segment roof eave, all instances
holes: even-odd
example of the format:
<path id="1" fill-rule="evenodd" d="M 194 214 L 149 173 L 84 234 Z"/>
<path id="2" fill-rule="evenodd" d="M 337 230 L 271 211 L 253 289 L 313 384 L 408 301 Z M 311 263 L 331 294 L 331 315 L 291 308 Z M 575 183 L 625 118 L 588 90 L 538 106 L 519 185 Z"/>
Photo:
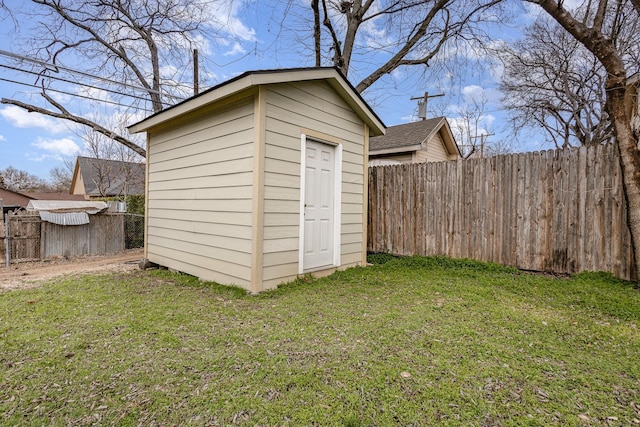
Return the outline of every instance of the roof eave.
<path id="1" fill-rule="evenodd" d="M 461 158 L 462 154 L 453 134 L 453 133 L 447 120 L 443 119 L 444 121 L 443 126 L 446 130 L 445 133 L 447 137 L 445 142 L 445 146 L 447 146 L 448 150 L 451 155 L 456 155 Z"/>
<path id="2" fill-rule="evenodd" d="M 147 118 L 128 127 L 129 132 L 133 134 L 146 131 L 162 123 L 248 89 L 255 86 L 291 82 L 318 80 L 327 80 L 332 87 L 338 92 L 358 115 L 370 127 L 370 136 L 384 135 L 385 125 L 338 70 L 334 68 L 307 68 L 305 69 L 293 69 L 247 72 L 233 79 L 212 88 L 195 97 L 189 99 L 152 115 Z"/>
<path id="3" fill-rule="evenodd" d="M 380 149 L 376 150 L 372 149 L 369 150 L 369 155 L 372 156 L 390 154 L 394 154 L 410 152 L 417 151 L 421 149 L 421 144 L 417 144 L 415 145 L 405 146 L 385 148 L 386 149 Z"/>

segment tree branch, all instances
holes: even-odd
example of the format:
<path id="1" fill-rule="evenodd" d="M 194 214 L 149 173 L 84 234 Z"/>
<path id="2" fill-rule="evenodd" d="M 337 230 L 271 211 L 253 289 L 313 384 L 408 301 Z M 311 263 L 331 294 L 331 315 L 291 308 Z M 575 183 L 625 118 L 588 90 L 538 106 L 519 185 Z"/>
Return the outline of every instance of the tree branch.
<path id="1" fill-rule="evenodd" d="M 448 4 L 449 0 L 438 0 L 432 7 L 429 12 L 416 31 L 395 55 L 388 61 L 360 82 L 356 87 L 357 92 L 362 92 L 370 86 L 382 76 L 389 73 L 398 67 L 411 50 L 424 36 L 430 24 L 439 11 L 443 10 L 446 12 L 445 6 Z M 433 57 L 444 43 L 446 39 L 446 32 L 437 45 L 422 63 L 426 64 L 429 59 Z"/>
<path id="2" fill-rule="evenodd" d="M 5 98 L 1 98 L 0 103 L 5 104 L 14 105 L 24 109 L 29 113 L 34 112 L 52 117 L 71 121 L 89 127 L 95 131 L 131 149 L 141 156 L 146 157 L 146 150 L 142 148 L 129 139 L 125 138 L 90 120 L 72 114 L 63 109 L 62 109 L 60 113 L 52 111 L 36 106 L 28 104 L 15 100 Z M 53 105 L 58 109 L 57 103 Z M 46 98 L 50 100 L 50 96 Z"/>
<path id="3" fill-rule="evenodd" d="M 329 16 L 327 7 L 326 0 L 322 0 L 323 9 L 324 15 L 323 23 L 328 29 L 331 36 L 333 45 L 334 53 L 334 66 L 338 67 L 345 76 L 347 75 L 348 69 L 345 69 L 343 57 L 341 49 L 341 43 L 334 29 Z"/>

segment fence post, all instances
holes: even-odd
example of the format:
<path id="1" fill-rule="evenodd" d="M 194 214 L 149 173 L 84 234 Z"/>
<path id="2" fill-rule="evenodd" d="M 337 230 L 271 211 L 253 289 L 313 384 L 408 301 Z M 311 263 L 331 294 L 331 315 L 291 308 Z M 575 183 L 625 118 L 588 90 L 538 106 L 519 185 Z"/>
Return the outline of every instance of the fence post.
<path id="1" fill-rule="evenodd" d="M 5 224 L 5 249 L 6 267 L 8 268 L 10 265 L 10 227 L 9 218 L 8 214 L 4 214 Z"/>
<path id="2" fill-rule="evenodd" d="M 47 222 L 43 220 L 41 220 L 40 225 L 40 259 L 42 262 L 45 258 L 45 250 L 46 246 L 45 242 L 46 234 L 46 226 Z"/>

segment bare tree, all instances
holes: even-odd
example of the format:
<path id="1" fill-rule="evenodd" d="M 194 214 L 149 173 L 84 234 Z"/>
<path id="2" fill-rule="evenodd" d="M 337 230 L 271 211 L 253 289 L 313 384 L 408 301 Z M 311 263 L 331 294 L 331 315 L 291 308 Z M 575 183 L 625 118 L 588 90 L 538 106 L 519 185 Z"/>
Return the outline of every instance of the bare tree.
<path id="1" fill-rule="evenodd" d="M 91 159 L 86 164 L 90 169 L 93 184 L 102 197 L 115 196 L 127 196 L 130 189 L 136 187 L 144 187 L 144 174 L 140 173 L 139 157 L 125 147 L 99 134 L 94 133 L 85 129 L 80 136 L 84 142 L 83 155 Z M 118 123 L 112 123 L 111 127 L 118 129 Z M 112 194 L 117 190 L 120 194 Z"/>
<path id="2" fill-rule="evenodd" d="M 50 189 L 49 185 L 44 179 L 25 171 L 19 170 L 11 166 L 10 166 L 0 171 L 0 175 L 2 178 L 4 188 L 13 191 L 49 191 Z"/>
<path id="3" fill-rule="evenodd" d="M 629 89 L 628 77 L 638 72 L 640 61 L 627 61 L 627 46 L 621 43 L 620 36 L 625 30 L 640 35 L 639 17 L 640 12 L 636 1 L 619 0 L 612 2 L 605 0 L 587 0 L 580 12 L 571 12 L 563 7 L 563 1 L 545 0 L 526 0 L 538 5 L 555 20 L 573 37 L 587 48 L 599 60 L 606 72 L 605 88 L 606 94 L 606 109 L 611 120 L 618 145 L 628 212 L 629 225 L 632 237 L 636 267 L 640 269 L 640 152 L 638 148 L 638 138 L 631 130 L 631 112 L 626 107 L 625 98 Z"/>
<path id="4" fill-rule="evenodd" d="M 362 68 L 363 63 L 369 69 L 374 63 L 373 70 L 362 78 L 354 87 L 361 93 L 382 77 L 403 66 L 429 66 L 436 56 L 452 48 L 457 43 L 465 43 L 483 38 L 483 33 L 478 27 L 487 19 L 495 19 L 496 15 L 488 16 L 487 11 L 502 0 L 473 0 L 469 1 L 439 0 L 357 0 L 350 1 L 333 0 L 312 0 L 311 5 L 314 17 L 313 36 L 316 61 L 321 57 L 328 55 L 330 64 L 340 69 L 343 74 L 348 75 L 352 69 Z M 320 19 L 323 25 L 318 25 Z"/>
<path id="5" fill-rule="evenodd" d="M 132 111 L 149 110 L 155 112 L 185 96 L 188 84 L 181 79 L 187 61 L 191 58 L 190 50 L 195 46 L 197 37 L 212 31 L 215 18 L 212 5 L 220 2 L 205 2 L 198 0 L 148 0 L 140 2 L 110 1 L 104 0 L 88 1 L 31 0 L 32 11 L 24 18 L 36 22 L 37 33 L 25 43 L 33 48 L 23 53 L 42 62 L 36 64 L 21 62 L 22 67 L 31 64 L 32 71 L 37 72 L 43 105 L 3 98 L 2 103 L 15 105 L 29 111 L 67 120 L 85 126 L 127 147 L 142 156 L 147 153 L 138 143 L 104 125 L 96 117 L 88 118 L 86 114 L 74 112 L 55 96 L 53 88 L 64 73 L 67 82 L 75 80 L 83 85 L 86 97 L 100 96 L 106 98 L 113 104 L 123 104 Z M 82 67 L 83 75 L 65 73 L 76 66 Z"/>
<path id="6" fill-rule="evenodd" d="M 59 193 L 69 193 L 70 191 L 73 171 L 65 167 L 53 167 L 49 172 L 49 177 L 50 187 L 51 191 Z"/>
<path id="7" fill-rule="evenodd" d="M 513 148 L 510 142 L 495 138 L 496 130 L 493 124 L 493 118 L 488 111 L 489 100 L 484 90 L 478 87 L 470 87 L 474 89 L 464 94 L 464 98 L 455 107 L 449 106 L 441 110 L 442 115 L 447 115 L 453 133 L 462 154 L 463 158 L 480 158 L 513 152 Z"/>
<path id="8" fill-rule="evenodd" d="M 502 50 L 499 54 L 502 58 L 505 66 L 501 87 L 504 105 L 510 110 L 512 123 L 516 129 L 536 127 L 544 130 L 556 147 L 561 148 L 573 145 L 587 145 L 605 143 L 613 139 L 613 129 L 607 112 L 604 107 L 606 95 L 604 90 L 606 75 L 604 68 L 595 56 L 554 21 L 544 17 L 525 30 L 523 40 L 518 42 L 511 48 Z"/>

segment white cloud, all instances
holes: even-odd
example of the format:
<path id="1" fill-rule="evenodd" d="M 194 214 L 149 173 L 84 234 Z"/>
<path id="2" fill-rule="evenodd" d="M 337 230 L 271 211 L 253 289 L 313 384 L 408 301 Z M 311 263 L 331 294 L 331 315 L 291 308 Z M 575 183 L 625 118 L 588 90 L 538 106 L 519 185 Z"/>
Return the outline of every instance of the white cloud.
<path id="1" fill-rule="evenodd" d="M 0 142 L 5 141 L 6 141 L 6 137 L 3 137 L 5 136 L 0 134 Z"/>
<path id="2" fill-rule="evenodd" d="M 501 95 L 500 91 L 494 88 L 487 88 L 476 85 L 467 85 L 462 88 L 461 91 L 465 103 L 496 103 L 500 101 Z"/>
<path id="3" fill-rule="evenodd" d="M 16 106 L 8 106 L 0 110 L 0 115 L 8 121 L 14 126 L 20 128 L 41 128 L 55 134 L 63 132 L 68 130 L 65 124 L 59 121 L 37 113 L 29 113 L 25 110 Z"/>
<path id="4" fill-rule="evenodd" d="M 56 157 L 61 156 L 73 156 L 81 153 L 81 149 L 71 138 L 51 139 L 39 138 L 30 145 L 32 146 L 48 152 L 45 155 Z"/>
<path id="5" fill-rule="evenodd" d="M 209 2 L 209 13 L 212 18 L 208 21 L 212 27 L 218 31 L 225 32 L 234 37 L 236 37 L 243 41 L 248 41 L 250 42 L 257 41 L 255 29 L 247 27 L 242 21 L 239 16 L 239 12 L 242 6 L 242 2 L 236 1 L 231 2 Z"/>
<path id="6" fill-rule="evenodd" d="M 229 56 L 238 54 L 242 54 L 246 53 L 246 51 L 242 45 L 237 42 L 233 44 L 232 48 L 228 51 L 224 53 L 224 56 Z"/>
<path id="7" fill-rule="evenodd" d="M 477 85 L 469 85 L 462 88 L 461 92 L 465 99 L 465 101 L 477 100 L 481 100 L 486 96 L 483 88 Z"/>

